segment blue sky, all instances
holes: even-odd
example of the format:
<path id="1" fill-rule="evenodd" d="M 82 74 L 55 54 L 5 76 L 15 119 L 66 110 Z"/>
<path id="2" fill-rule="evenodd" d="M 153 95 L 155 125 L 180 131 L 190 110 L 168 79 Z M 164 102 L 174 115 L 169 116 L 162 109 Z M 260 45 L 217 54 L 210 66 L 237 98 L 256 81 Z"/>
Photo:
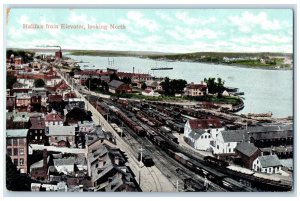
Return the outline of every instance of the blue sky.
<path id="1" fill-rule="evenodd" d="M 18 48 L 34 48 L 38 45 L 60 45 L 65 49 L 119 50 L 142 51 L 177 52 L 201 52 L 205 51 L 222 52 L 286 52 L 291 53 L 293 50 L 293 11 L 288 9 L 61 9 L 15 8 L 10 10 L 7 26 L 7 46 Z M 127 28 L 118 30 L 64 29 L 60 29 L 60 24 L 77 25 L 82 25 L 86 28 L 88 24 L 107 26 L 111 24 L 119 25 L 123 24 Z M 23 29 L 23 24 L 40 24 L 44 25 L 44 29 L 39 30 L 33 29 Z M 58 25 L 59 29 L 45 29 L 46 24 L 51 25 Z"/>

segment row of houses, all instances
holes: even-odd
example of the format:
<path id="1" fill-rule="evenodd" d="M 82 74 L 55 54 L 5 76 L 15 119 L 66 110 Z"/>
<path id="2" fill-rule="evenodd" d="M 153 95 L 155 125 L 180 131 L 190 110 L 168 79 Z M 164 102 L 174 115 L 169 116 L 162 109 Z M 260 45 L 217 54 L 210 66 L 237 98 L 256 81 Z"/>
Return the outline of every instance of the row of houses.
<path id="1" fill-rule="evenodd" d="M 245 130 L 226 130 L 219 119 L 194 119 L 186 122 L 184 132 L 184 138 L 187 143 L 197 150 L 210 151 L 217 157 L 225 159 L 230 159 L 237 162 L 247 168 L 257 171 L 272 173 L 277 173 L 280 169 L 281 164 L 279 161 L 279 157 L 281 159 L 292 158 L 293 152 L 292 153 L 293 139 L 293 130 L 292 125 L 265 125 L 250 127 Z M 273 168 L 272 164 L 276 164 L 276 168 Z M 271 167 L 265 167 L 268 163 Z"/>
<path id="2" fill-rule="evenodd" d="M 141 191 L 135 179 L 135 176 L 129 167 L 126 155 L 121 150 L 116 147 L 114 136 L 109 132 L 103 131 L 101 127 L 93 122 L 90 115 L 86 110 L 84 101 L 77 97 L 71 89 L 52 69 L 52 63 L 49 65 L 28 65 L 20 66 L 17 70 L 14 68 L 12 73 L 17 77 L 17 82 L 11 89 L 7 89 L 6 124 L 6 153 L 11 159 L 13 163 L 22 174 L 27 174 L 34 181 L 31 185 L 33 191 Z M 45 87 L 38 88 L 34 88 L 32 84 L 35 79 L 43 79 L 46 83 Z M 34 62 L 44 62 L 35 60 Z M 119 86 L 115 90 L 119 90 Z"/>

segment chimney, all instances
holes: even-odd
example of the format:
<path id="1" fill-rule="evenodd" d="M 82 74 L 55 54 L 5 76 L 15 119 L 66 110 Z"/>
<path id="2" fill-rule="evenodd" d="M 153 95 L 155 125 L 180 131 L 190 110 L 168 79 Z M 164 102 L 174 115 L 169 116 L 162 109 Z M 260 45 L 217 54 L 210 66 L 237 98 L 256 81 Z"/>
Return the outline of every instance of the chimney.
<path id="1" fill-rule="evenodd" d="M 200 81 L 201 85 L 203 85 L 203 81 Z"/>
<path id="2" fill-rule="evenodd" d="M 133 67 L 133 76 L 135 72 L 135 67 Z"/>
<path id="3" fill-rule="evenodd" d="M 191 85 L 194 85 L 194 82 L 191 82 Z"/>
<path id="4" fill-rule="evenodd" d="M 47 149 L 44 149 L 43 152 L 43 167 L 47 167 Z"/>

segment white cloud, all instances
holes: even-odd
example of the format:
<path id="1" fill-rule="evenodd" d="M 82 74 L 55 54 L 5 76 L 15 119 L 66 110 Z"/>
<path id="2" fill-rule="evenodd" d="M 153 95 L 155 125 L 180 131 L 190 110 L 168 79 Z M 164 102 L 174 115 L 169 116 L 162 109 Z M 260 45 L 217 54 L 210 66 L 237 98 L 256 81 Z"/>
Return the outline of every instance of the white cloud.
<path id="1" fill-rule="evenodd" d="M 184 38 L 194 40 L 204 38 L 212 39 L 216 38 L 219 34 L 216 32 L 210 29 L 200 29 L 188 28 L 184 28 L 177 26 L 174 31 L 176 31 Z"/>
<path id="2" fill-rule="evenodd" d="M 269 19 L 266 13 L 262 12 L 261 12 L 257 15 L 255 15 L 251 13 L 248 11 L 244 12 L 239 16 L 232 16 L 228 17 L 230 23 L 238 27 L 241 32 L 243 32 L 247 33 L 251 32 L 254 27 L 255 29 L 255 26 L 259 26 L 261 29 L 266 30 L 279 30 L 281 27 L 281 23 L 277 20 L 273 20 Z"/>
<path id="3" fill-rule="evenodd" d="M 129 11 L 127 14 L 127 18 L 133 22 L 136 26 L 142 28 L 146 28 L 148 31 L 153 32 L 158 31 L 160 27 L 158 23 L 153 20 L 147 19 L 146 19 L 142 13 L 137 11 Z"/>
<path id="4" fill-rule="evenodd" d="M 171 23 L 169 22 L 174 22 L 173 18 L 171 17 L 167 14 L 163 12 L 159 11 L 158 12 L 157 10 L 156 15 L 160 17 L 160 19 L 163 19 L 161 20 Z"/>
<path id="5" fill-rule="evenodd" d="M 179 12 L 177 13 L 176 14 L 176 18 L 181 21 L 188 25 L 206 25 L 212 23 L 216 21 L 216 18 L 215 17 L 211 17 L 207 19 L 197 18 L 192 17 L 188 16 L 189 15 L 185 12 Z"/>
<path id="6" fill-rule="evenodd" d="M 87 16 L 86 14 L 76 14 L 75 12 L 71 12 L 71 13 L 68 20 L 69 20 L 70 23 L 79 24 L 79 23 L 83 24 L 96 23 L 96 18 Z"/>

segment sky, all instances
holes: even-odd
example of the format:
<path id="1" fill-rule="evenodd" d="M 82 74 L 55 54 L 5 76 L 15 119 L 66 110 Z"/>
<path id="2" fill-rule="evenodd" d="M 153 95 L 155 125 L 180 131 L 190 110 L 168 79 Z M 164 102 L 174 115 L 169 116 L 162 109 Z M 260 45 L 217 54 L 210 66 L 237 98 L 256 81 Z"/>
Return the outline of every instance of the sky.
<path id="1" fill-rule="evenodd" d="M 177 53 L 198 52 L 277 52 L 293 53 L 293 11 L 290 9 L 68 9 L 62 8 L 58 9 L 24 8 L 12 8 L 9 13 L 6 26 L 6 45 L 10 48 L 36 48 L 37 46 L 52 45 L 60 45 L 64 49 L 99 50 L 138 51 L 167 52 Z M 28 25 L 32 24 L 43 25 L 43 29 L 28 29 L 24 28 L 24 24 Z M 61 24 L 81 26 L 81 28 L 62 29 Z M 88 25 L 107 27 L 107 29 L 89 29 Z M 122 29 L 112 29 L 111 25 L 121 25 Z"/>

